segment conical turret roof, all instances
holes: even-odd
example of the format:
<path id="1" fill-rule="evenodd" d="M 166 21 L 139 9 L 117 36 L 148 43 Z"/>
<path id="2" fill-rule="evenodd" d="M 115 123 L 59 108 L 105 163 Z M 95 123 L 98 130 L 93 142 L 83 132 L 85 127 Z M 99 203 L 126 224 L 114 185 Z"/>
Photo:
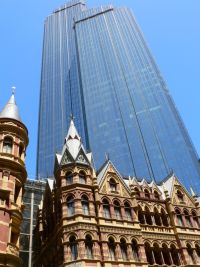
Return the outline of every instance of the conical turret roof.
<path id="1" fill-rule="evenodd" d="M 14 93 L 13 92 L 9 100 L 3 109 L 0 114 L 0 118 L 8 118 L 16 120 L 22 122 L 20 117 L 18 108 L 16 104 L 15 97 Z"/>

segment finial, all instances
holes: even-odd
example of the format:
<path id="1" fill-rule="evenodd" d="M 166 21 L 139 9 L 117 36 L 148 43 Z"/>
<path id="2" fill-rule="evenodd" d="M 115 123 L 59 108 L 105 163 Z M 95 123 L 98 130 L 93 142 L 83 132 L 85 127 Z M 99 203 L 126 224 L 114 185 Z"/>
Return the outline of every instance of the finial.
<path id="1" fill-rule="evenodd" d="M 74 121 L 75 118 L 72 112 L 70 115 L 70 120 Z"/>
<path id="2" fill-rule="evenodd" d="M 106 161 L 110 160 L 109 159 L 109 153 L 106 152 L 105 155 Z"/>
<path id="3" fill-rule="evenodd" d="M 16 88 L 15 86 L 12 86 L 12 93 L 14 96 Z"/>
<path id="4" fill-rule="evenodd" d="M 197 196 L 192 187 L 190 187 L 191 192 L 192 196 L 192 197 L 196 197 Z"/>

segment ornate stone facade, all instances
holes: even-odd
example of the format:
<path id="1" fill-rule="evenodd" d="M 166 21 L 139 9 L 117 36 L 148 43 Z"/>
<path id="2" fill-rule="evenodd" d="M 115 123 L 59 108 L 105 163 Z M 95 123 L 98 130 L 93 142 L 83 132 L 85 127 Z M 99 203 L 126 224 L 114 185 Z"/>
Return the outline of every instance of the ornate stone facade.
<path id="1" fill-rule="evenodd" d="M 23 205 L 22 200 L 23 192 L 23 188 L 27 175 L 24 162 L 26 149 L 28 142 L 28 132 L 26 127 L 21 121 L 15 101 L 14 94 L 13 94 L 4 109 L 0 114 L 0 266 L 5 267 L 15 267 L 20 266 L 19 251 L 19 243 L 20 225 L 22 221 L 22 213 Z"/>
<path id="2" fill-rule="evenodd" d="M 194 193 L 192 197 L 181 184 L 176 176 L 172 174 L 159 185 L 152 182 L 148 184 L 144 179 L 140 181 L 132 177 L 128 179 L 122 177 L 109 159 L 105 163 L 97 173 L 94 168 L 91 154 L 87 154 L 84 149 L 79 136 L 72 121 L 66 138 L 62 153 L 56 155 L 55 166 L 55 180 L 48 180 L 44 197 L 39 208 L 37 225 L 35 231 L 35 241 L 36 255 L 34 261 L 34 267 L 89 266 L 123 267 L 144 266 L 200 266 L 200 208 Z"/>

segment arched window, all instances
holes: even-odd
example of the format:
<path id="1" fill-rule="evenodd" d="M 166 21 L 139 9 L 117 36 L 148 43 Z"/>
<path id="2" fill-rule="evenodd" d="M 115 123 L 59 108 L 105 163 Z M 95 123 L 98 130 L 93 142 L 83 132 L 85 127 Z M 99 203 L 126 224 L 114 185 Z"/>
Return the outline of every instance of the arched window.
<path id="1" fill-rule="evenodd" d="M 85 215 L 89 215 L 89 202 L 87 196 L 82 196 L 81 201 L 83 214 Z"/>
<path id="2" fill-rule="evenodd" d="M 75 214 L 75 205 L 73 196 L 69 196 L 67 199 L 67 206 L 68 216 L 71 216 Z"/>
<path id="3" fill-rule="evenodd" d="M 10 153 L 11 155 L 12 151 L 13 141 L 10 137 L 5 137 L 4 141 L 3 142 L 3 152 L 6 153 Z"/>
<path id="4" fill-rule="evenodd" d="M 157 201 L 158 199 L 159 201 L 160 197 L 157 191 L 154 191 L 154 197 Z"/>
<path id="5" fill-rule="evenodd" d="M 110 205 L 108 201 L 109 200 L 104 199 L 103 202 L 103 207 L 104 217 L 107 218 L 111 218 L 110 209 Z"/>
<path id="6" fill-rule="evenodd" d="M 173 262 L 170 261 L 170 257 L 169 250 L 166 244 L 163 244 L 162 247 L 162 253 L 165 266 L 166 265 L 173 265 Z"/>
<path id="7" fill-rule="evenodd" d="M 76 238 L 75 236 L 71 236 L 69 239 L 69 244 L 71 252 L 71 260 L 73 261 L 77 259 L 78 257 L 78 247 L 77 243 Z"/>
<path id="8" fill-rule="evenodd" d="M 189 258 L 189 262 L 187 263 L 191 264 L 195 264 L 195 260 L 193 250 L 189 244 L 187 246 L 187 250 Z"/>
<path id="9" fill-rule="evenodd" d="M 192 211 L 192 215 L 194 223 L 194 225 L 196 228 L 200 228 L 199 218 L 198 217 L 195 211 Z"/>
<path id="10" fill-rule="evenodd" d="M 115 217 L 117 220 L 121 220 L 122 219 L 121 214 L 121 209 L 120 205 L 118 201 L 114 201 L 114 209 Z"/>
<path id="11" fill-rule="evenodd" d="M 153 252 L 155 260 L 155 261 L 158 265 L 162 265 L 162 262 L 161 251 L 158 245 L 159 244 L 154 244 L 153 247 Z"/>
<path id="12" fill-rule="evenodd" d="M 182 216 L 179 210 L 174 211 L 176 212 L 176 216 L 177 220 L 179 226 L 183 226 L 183 221 Z"/>
<path id="13" fill-rule="evenodd" d="M 198 257 L 197 260 L 200 264 L 200 248 L 197 244 L 195 247 L 197 256 Z"/>
<path id="14" fill-rule="evenodd" d="M 140 197 L 140 192 L 138 188 L 136 186 L 134 189 L 135 195 L 136 197 Z"/>
<path id="15" fill-rule="evenodd" d="M 188 212 L 188 211 L 185 210 L 184 212 L 185 220 L 187 224 L 187 227 L 192 227 L 192 222 L 191 224 L 190 216 Z"/>
<path id="16" fill-rule="evenodd" d="M 145 250 L 147 261 L 149 264 L 149 265 L 153 265 L 154 263 L 153 253 L 152 249 L 148 243 L 145 243 Z"/>
<path id="17" fill-rule="evenodd" d="M 168 227 L 169 225 L 168 221 L 168 217 L 164 210 L 162 208 L 161 210 L 161 216 L 162 222 L 165 227 Z"/>
<path id="18" fill-rule="evenodd" d="M 170 250 L 173 262 L 173 265 L 178 266 L 180 266 L 179 252 L 178 251 L 174 245 L 173 244 L 170 248 Z"/>
<path id="19" fill-rule="evenodd" d="M 68 172 L 66 175 L 66 179 L 67 185 L 69 185 L 73 183 L 73 176 L 71 172 Z"/>
<path id="20" fill-rule="evenodd" d="M 109 250 L 110 260 L 115 261 L 116 259 L 116 254 L 115 250 L 116 246 L 114 239 L 111 237 L 110 237 L 108 242 L 108 246 Z"/>
<path id="21" fill-rule="evenodd" d="M 146 222 L 148 225 L 152 225 L 153 223 L 152 224 L 152 219 L 151 214 L 148 208 L 149 207 L 145 207 L 145 214 Z"/>
<path id="22" fill-rule="evenodd" d="M 155 223 L 157 226 L 161 226 L 162 225 L 160 215 L 157 209 L 155 207 L 154 209 L 154 213 Z"/>
<path id="23" fill-rule="evenodd" d="M 109 182 L 110 184 L 110 190 L 114 192 L 118 191 L 117 190 L 117 183 L 116 182 L 112 177 Z"/>
<path id="24" fill-rule="evenodd" d="M 86 235 L 85 246 L 86 251 L 86 255 L 87 259 L 92 259 L 93 257 L 93 244 L 92 239 L 90 235 Z"/>
<path id="25" fill-rule="evenodd" d="M 177 191 L 177 195 L 178 199 L 180 202 L 184 202 L 184 197 L 182 192 L 178 190 Z"/>
<path id="26" fill-rule="evenodd" d="M 125 205 L 125 212 L 126 220 L 130 221 L 132 218 L 131 212 L 131 208 L 128 202 L 126 202 Z"/>
<path id="27" fill-rule="evenodd" d="M 86 178 L 85 173 L 81 171 L 79 174 L 79 182 L 82 184 L 86 184 Z"/>
<path id="28" fill-rule="evenodd" d="M 142 207 L 139 207 L 138 212 L 138 219 L 141 224 L 145 224 L 145 216 L 141 208 Z"/>
<path id="29" fill-rule="evenodd" d="M 21 159 L 24 149 L 23 145 L 20 143 L 19 148 L 19 156 Z"/>
<path id="30" fill-rule="evenodd" d="M 137 243 L 136 240 L 132 240 L 132 244 L 131 245 L 132 249 L 133 257 L 135 261 L 139 261 L 139 248 Z"/>
<path id="31" fill-rule="evenodd" d="M 150 194 L 148 190 L 146 188 L 144 191 L 145 197 L 146 199 L 150 199 Z"/>
<path id="32" fill-rule="evenodd" d="M 127 261 L 128 260 L 127 247 L 126 240 L 122 238 L 120 241 L 120 245 L 121 253 L 123 261 Z"/>

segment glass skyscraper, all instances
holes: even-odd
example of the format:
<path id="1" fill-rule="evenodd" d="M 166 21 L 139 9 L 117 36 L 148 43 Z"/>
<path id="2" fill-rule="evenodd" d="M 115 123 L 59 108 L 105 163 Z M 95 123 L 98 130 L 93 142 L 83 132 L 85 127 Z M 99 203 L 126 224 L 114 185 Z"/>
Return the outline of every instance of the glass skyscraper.
<path id="1" fill-rule="evenodd" d="M 92 151 L 97 170 L 104 161 L 106 152 L 122 174 L 140 177 L 145 177 L 150 180 L 162 181 L 172 170 L 189 190 L 191 186 L 200 193 L 200 166 L 198 160 L 198 156 L 165 84 L 131 12 L 128 8 L 116 8 L 109 6 L 92 9 L 87 9 L 83 1 L 72 1 L 57 10 L 47 18 L 45 23 L 40 103 L 38 143 L 37 173 L 38 177 L 45 177 L 52 174 L 53 170 L 54 155 L 57 150 L 61 150 L 69 119 L 70 113 L 75 115 L 75 123 L 86 147 Z"/>

